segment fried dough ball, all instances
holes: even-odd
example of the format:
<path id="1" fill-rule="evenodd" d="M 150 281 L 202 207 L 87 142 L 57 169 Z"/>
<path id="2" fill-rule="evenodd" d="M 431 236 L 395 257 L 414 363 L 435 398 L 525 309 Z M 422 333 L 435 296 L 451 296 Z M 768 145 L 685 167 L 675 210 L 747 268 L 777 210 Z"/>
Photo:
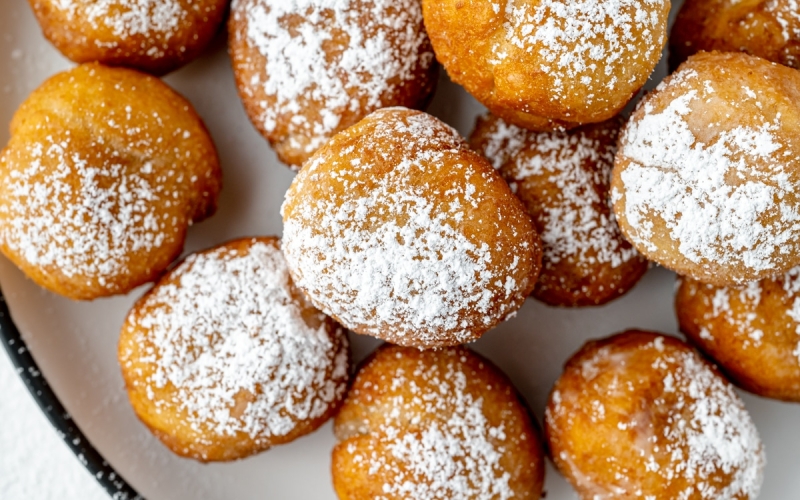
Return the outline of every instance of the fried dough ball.
<path id="1" fill-rule="evenodd" d="M 36 283 L 65 297 L 87 300 L 128 292 L 139 285 L 156 279 L 181 252 L 188 226 L 213 214 L 222 182 L 216 150 L 202 122 L 189 103 L 156 78 L 130 70 L 87 64 L 54 76 L 30 95 L 13 117 L 10 140 L 0 157 L 0 250 Z"/>
<path id="2" fill-rule="evenodd" d="M 540 269 L 541 253 L 539 238 L 527 213 L 502 179 L 485 159 L 472 151 L 456 131 L 428 114 L 399 108 L 378 111 L 336 136 L 312 157 L 289 188 L 282 209 L 284 225 L 284 251 L 296 283 L 317 307 L 351 330 L 401 345 L 428 348 L 471 342 L 515 313 L 532 291 Z"/>
<path id="3" fill-rule="evenodd" d="M 752 0 L 745 2 L 737 0 L 687 0 L 679 12 L 670 36 L 670 65 L 676 67 L 690 56 L 700 51 L 741 51 L 795 68 L 800 67 L 800 8 L 795 0 Z"/>
<path id="4" fill-rule="evenodd" d="M 603 304 L 623 295 L 635 285 L 648 269 L 648 263 L 622 236 L 611 210 L 609 196 L 611 172 L 621 120 L 614 119 L 598 124 L 584 126 L 568 132 L 531 132 L 509 124 L 489 113 L 479 119 L 470 140 L 473 148 L 485 155 L 509 183 L 532 217 L 537 230 L 541 236 L 543 249 L 543 267 L 532 296 L 550 305 L 571 307 Z"/>
<path id="5" fill-rule="evenodd" d="M 113 66 L 125 66 L 157 75 L 162 75 L 181 67 L 199 56 L 212 40 L 222 24 L 228 0 L 29 0 L 45 36 L 64 56 L 78 63 L 97 62 Z"/>
<path id="6" fill-rule="evenodd" d="M 488 361 L 464 347 L 427 351 L 383 345 L 360 369 L 334 425 L 337 443 L 333 451 L 332 466 L 334 487 L 340 500 L 429 500 L 450 499 L 469 500 L 502 499 L 539 500 L 542 493 L 545 465 L 541 437 L 525 405 L 505 375 Z"/>
<path id="7" fill-rule="evenodd" d="M 239 94 L 252 123 L 271 144 L 281 161 L 294 169 L 299 169 L 312 154 L 335 134 L 353 125 L 375 110 L 393 105 L 424 109 L 435 87 L 438 72 L 430 42 L 424 28 L 420 0 L 342 0 L 335 2 L 319 0 L 234 0 L 229 25 L 230 49 Z"/>
<path id="8" fill-rule="evenodd" d="M 555 465 L 575 488 L 582 500 L 608 499 L 754 500 L 759 494 L 765 460 L 763 446 L 750 416 L 731 385 L 699 354 L 677 339 L 649 332 L 630 331 L 601 340 L 589 342 L 567 362 L 564 373 L 556 383 L 546 409 L 545 433 Z"/>
<path id="9" fill-rule="evenodd" d="M 293 284 L 277 238 L 254 238 L 233 241 L 189 257 L 166 275 L 134 305 L 122 328 L 118 355 L 131 405 L 140 419 L 173 453 L 202 461 L 226 461 L 242 458 L 294 440 L 317 429 L 332 416 L 344 397 L 348 380 L 348 342 L 344 331 L 332 320 L 312 307 Z"/>
<path id="10" fill-rule="evenodd" d="M 738 287 L 717 287 L 700 283 L 690 279 L 681 279 L 676 297 L 676 309 L 681 331 L 696 345 L 710 357 L 740 386 L 760 396 L 800 403 L 800 268 L 796 268 L 781 276 Z"/>
<path id="11" fill-rule="evenodd" d="M 615 2 L 599 0 L 532 0 L 510 1 L 486 0 L 423 0 L 424 19 L 436 54 L 453 81 L 460 84 L 494 114 L 515 125 L 534 130 L 551 130 L 607 120 L 618 114 L 650 76 L 660 58 L 665 43 L 670 2 L 666 0 L 622 0 Z"/>
<path id="12" fill-rule="evenodd" d="M 744 53 L 714 53 L 695 54 L 640 103 L 622 133 L 612 181 L 614 209 L 624 236 L 647 258 L 694 279 L 721 286 L 752 281 L 785 272 L 800 264 L 800 109 L 800 72 Z"/>

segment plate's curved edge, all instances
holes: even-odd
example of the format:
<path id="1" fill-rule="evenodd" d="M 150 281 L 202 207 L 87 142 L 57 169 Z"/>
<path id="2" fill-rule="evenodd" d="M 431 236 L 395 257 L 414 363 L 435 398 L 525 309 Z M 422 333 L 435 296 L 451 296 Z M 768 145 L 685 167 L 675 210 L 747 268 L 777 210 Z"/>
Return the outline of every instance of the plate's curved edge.
<path id="1" fill-rule="evenodd" d="M 59 400 L 38 367 L 11 316 L 10 310 L 0 289 L 0 339 L 19 376 L 38 405 L 65 443 L 87 470 L 114 500 L 145 500 L 115 470 L 89 442 Z"/>

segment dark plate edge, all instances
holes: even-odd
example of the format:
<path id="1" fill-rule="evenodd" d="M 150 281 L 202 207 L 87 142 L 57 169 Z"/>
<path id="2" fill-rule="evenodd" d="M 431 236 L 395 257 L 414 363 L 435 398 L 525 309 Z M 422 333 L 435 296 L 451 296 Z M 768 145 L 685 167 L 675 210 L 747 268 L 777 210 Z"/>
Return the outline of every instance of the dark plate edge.
<path id="1" fill-rule="evenodd" d="M 61 403 L 44 377 L 12 319 L 8 305 L 0 289 L 0 339 L 19 376 L 38 405 L 64 442 L 113 500 L 145 500 L 115 470 L 89 442 Z"/>

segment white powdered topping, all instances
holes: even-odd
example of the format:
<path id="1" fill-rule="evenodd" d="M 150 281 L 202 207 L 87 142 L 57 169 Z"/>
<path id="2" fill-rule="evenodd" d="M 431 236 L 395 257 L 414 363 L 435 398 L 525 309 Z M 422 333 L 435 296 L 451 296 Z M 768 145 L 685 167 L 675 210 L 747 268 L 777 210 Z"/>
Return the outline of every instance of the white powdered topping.
<path id="1" fill-rule="evenodd" d="M 691 90 L 674 99 L 665 109 L 656 113 L 649 102 L 645 102 L 641 118 L 631 120 L 623 135 L 620 153 L 629 163 L 621 173 L 625 193 L 615 193 L 614 198 L 625 197 L 624 214 L 632 229 L 630 237 L 636 244 L 656 252 L 651 216 L 662 220 L 682 255 L 690 261 L 701 265 L 711 262 L 727 265 L 740 265 L 758 272 L 776 269 L 788 243 L 800 239 L 800 213 L 792 200 L 798 189 L 797 180 L 790 177 L 786 164 L 796 160 L 787 156 L 788 149 L 776 139 L 775 133 L 781 125 L 779 113 L 772 122 L 765 121 L 756 128 L 740 126 L 716 133 L 712 142 L 702 142 L 691 130 L 688 123 L 693 104 L 712 98 L 715 89 L 707 81 L 703 91 Z M 663 92 L 699 77 L 694 71 L 688 71 L 658 89 Z M 759 100 L 754 92 L 743 92 L 742 99 Z"/>
<path id="2" fill-rule="evenodd" d="M 530 141 L 530 137 L 537 134 L 509 123 L 499 118 L 488 115 L 482 118 L 490 123 L 486 136 L 481 138 L 485 140 L 479 149 L 482 154 L 491 162 L 494 168 L 498 170 L 518 154 Z"/>
<path id="3" fill-rule="evenodd" d="M 580 470 L 580 459 L 567 451 L 560 452 L 558 458 L 585 491 L 597 491 L 597 498 L 610 498 L 609 493 L 613 491 L 613 498 L 651 499 L 656 484 L 669 485 L 672 499 L 732 500 L 740 498 L 756 498 L 762 484 L 765 453 L 755 425 L 733 387 L 694 351 L 659 337 L 653 341 L 635 346 L 607 344 L 582 361 L 574 373 L 582 379 L 555 392 L 547 411 L 547 424 L 560 434 L 559 425 L 572 425 L 572 414 L 593 415 L 592 423 L 622 431 L 631 442 L 616 449 L 630 450 L 628 455 L 608 462 L 616 481 L 612 484 L 597 484 L 593 472 Z M 653 359 L 649 370 L 642 373 L 634 368 L 640 360 Z M 598 397 L 605 406 L 612 405 L 613 411 L 597 411 L 598 405 L 593 399 Z M 629 398 L 641 399 L 633 403 L 627 402 Z"/>
<path id="4" fill-rule="evenodd" d="M 123 38 L 128 36 L 143 35 L 149 35 L 155 33 L 169 35 L 176 32 L 181 23 L 187 15 L 186 11 L 178 0 L 54 0 L 54 7 L 66 13 L 70 21 L 79 19 L 83 22 L 87 22 L 97 29 L 104 26 L 110 29 L 114 36 Z"/>
<path id="5" fill-rule="evenodd" d="M 565 259 L 572 259 L 579 265 L 609 264 L 615 268 L 637 256 L 636 250 L 626 245 L 609 205 L 610 201 L 607 195 L 616 147 L 613 140 L 600 140 L 580 130 L 571 132 L 530 133 L 525 151 L 513 157 L 509 174 L 518 185 L 533 177 L 546 178 L 546 181 L 533 181 L 555 187 L 556 193 L 547 201 L 539 219 L 545 263 L 556 264 Z"/>
<path id="6" fill-rule="evenodd" d="M 531 53 L 536 52 L 545 60 L 540 69 L 547 74 L 562 75 L 554 78 L 552 91 L 555 96 L 561 96 L 571 88 L 588 87 L 600 76 L 614 90 L 620 77 L 627 86 L 641 76 L 631 70 L 631 60 L 646 65 L 650 60 L 654 66 L 663 45 L 666 24 L 664 18 L 665 0 L 620 0 L 614 1 L 592 0 L 542 0 L 535 2 L 505 2 L 505 42 Z M 588 103 L 606 100 L 606 96 L 601 93 L 590 93 L 585 96 Z M 497 47 L 495 51 L 499 62 L 508 57 L 509 53 Z"/>
<path id="7" fill-rule="evenodd" d="M 255 68 L 258 73 L 248 84 L 251 88 L 260 88 L 274 103 L 262 102 L 260 120 L 266 132 L 273 132 L 281 121 L 291 117 L 289 136 L 300 134 L 310 140 L 307 144 L 292 142 L 292 147 L 302 147 L 308 152 L 316 151 L 338 129 L 344 112 L 365 115 L 383 106 L 392 92 L 414 78 L 417 67 L 428 68 L 434 62 L 427 37 L 422 27 L 422 12 L 419 0 L 378 0 L 367 2 L 356 0 L 234 0 L 232 10 L 235 21 L 246 23 L 246 43 L 256 49 L 266 60 L 266 68 Z M 319 108 L 313 117 L 304 111 Z"/>
<path id="8" fill-rule="evenodd" d="M 659 471 L 665 478 L 680 476 L 693 483 L 683 493 L 687 499 L 694 493 L 699 494 L 702 499 L 714 500 L 757 497 L 763 480 L 764 452 L 757 430 L 745 407 L 734 391 L 732 386 L 717 374 L 692 351 L 674 355 L 676 359 L 665 358 L 668 365 L 677 364 L 677 368 L 671 375 L 672 391 L 665 382 L 665 393 L 674 392 L 678 394 L 674 412 L 669 414 L 664 436 L 672 445 L 666 449 L 672 460 L 666 469 Z M 732 477 L 723 485 L 717 485 L 715 481 L 708 481 L 720 472 Z"/>
<path id="9" fill-rule="evenodd" d="M 371 477 L 377 474 L 392 479 L 383 483 L 383 493 L 390 498 L 405 498 L 417 500 L 460 499 L 481 499 L 508 500 L 516 497 L 510 483 L 513 470 L 506 469 L 500 461 L 508 454 L 518 453 L 519 442 L 531 439 L 527 436 L 510 435 L 505 423 L 495 426 L 488 421 L 485 413 L 483 395 L 468 387 L 468 377 L 475 375 L 466 371 L 465 358 L 456 351 L 450 350 L 440 355 L 454 358 L 445 365 L 420 362 L 415 365 L 413 371 L 397 370 L 389 380 L 396 386 L 407 388 L 374 402 L 380 406 L 381 421 L 361 430 L 370 440 L 359 440 L 359 447 L 348 446 L 346 451 L 356 455 L 353 462 L 365 464 Z M 506 413 L 507 418 L 525 418 L 518 414 Z M 486 392 L 504 389 L 490 385 Z"/>
<path id="10" fill-rule="evenodd" d="M 152 167 L 148 162 L 138 172 L 130 167 L 125 160 L 102 162 L 84 156 L 71 145 L 71 139 L 57 143 L 52 136 L 48 136 L 45 143 L 33 143 L 28 148 L 30 164 L 8 166 L 4 189 L 4 200 L 0 205 L 3 223 L 0 227 L 0 237 L 7 246 L 32 266 L 57 269 L 59 273 L 69 278 L 81 277 L 90 282 L 96 279 L 101 286 L 112 285 L 113 277 L 127 273 L 132 254 L 158 249 L 165 240 L 165 228 L 173 222 L 162 220 L 158 207 L 164 195 L 162 187 L 150 182 L 157 176 L 147 175 Z"/>
<path id="11" fill-rule="evenodd" d="M 337 330 L 335 339 L 328 333 L 322 313 L 316 313 L 312 319 L 304 318 L 304 310 L 293 291 L 285 261 L 278 248 L 255 240 L 245 251 L 224 247 L 191 256 L 172 272 L 167 281 L 159 284 L 138 308 L 143 314 L 126 327 L 145 350 L 144 356 L 136 361 L 153 365 L 153 374 L 145 381 L 152 400 L 152 389 L 169 387 L 172 399 L 152 401 L 156 408 L 177 406 L 188 413 L 189 424 L 199 432 L 212 432 L 222 436 L 232 436 L 242 431 L 258 442 L 291 433 L 301 421 L 322 417 L 343 394 L 346 385 L 348 365 L 347 343 L 343 333 Z"/>
<path id="12" fill-rule="evenodd" d="M 767 13 L 771 14 L 780 26 L 783 39 L 785 43 L 800 41 L 800 2 L 797 0 L 770 0 L 758 6 Z"/>
<path id="13" fill-rule="evenodd" d="M 782 336 L 789 332 L 797 335 L 797 346 L 793 355 L 797 356 L 800 365 L 800 266 L 778 277 L 750 283 L 742 286 L 716 287 L 694 281 L 684 282 L 682 286 L 688 286 L 690 295 L 694 296 L 701 295 L 705 304 L 712 307 L 707 313 L 693 320 L 700 329 L 701 338 L 711 341 L 715 340 L 715 328 L 712 322 L 720 319 L 730 326 L 741 340 L 743 347 L 761 348 L 765 333 L 754 324 L 757 319 L 769 326 L 774 335 Z M 768 295 L 782 292 L 785 296 L 781 302 L 792 304 L 784 311 L 789 320 L 774 312 L 771 305 L 762 308 L 762 298 Z M 765 349 L 771 350 L 784 349 L 775 343 L 781 340 L 770 339 Z M 700 291 L 715 292 L 709 301 L 707 294 Z M 735 300 L 735 307 L 731 307 L 731 300 Z"/>
<path id="14" fill-rule="evenodd" d="M 484 196 L 476 187 L 486 183 L 486 172 L 467 164 L 447 165 L 449 171 L 458 172 L 458 180 L 446 187 L 440 184 L 432 194 L 430 186 L 408 179 L 439 175 L 446 154 L 456 153 L 465 146 L 456 131 L 447 128 L 448 141 L 459 146 L 447 151 L 425 146 L 433 139 L 441 140 L 445 126 L 427 114 L 412 114 L 403 119 L 392 116 L 393 110 L 383 110 L 371 138 L 362 138 L 367 149 L 380 150 L 388 140 L 405 150 L 405 159 L 389 168 L 356 159 L 346 168 L 354 186 L 370 184 L 369 193 L 353 196 L 346 187 L 336 196 L 306 197 L 303 206 L 295 209 L 291 217 L 284 217 L 284 249 L 298 283 L 321 308 L 347 326 L 363 324 L 362 333 L 406 335 L 433 342 L 446 334 L 467 341 L 476 326 L 489 327 L 497 322 L 496 303 L 509 301 L 517 291 L 517 284 L 510 275 L 500 284 L 492 265 L 492 251 L 485 243 L 478 245 L 471 242 L 458 227 L 469 221 Z M 293 192 L 301 194 L 312 187 L 323 166 L 347 162 L 348 151 L 311 159 L 284 202 L 284 212 Z M 482 315 L 479 326 L 461 319 L 465 313 Z M 505 250 L 518 254 L 530 251 L 529 243 Z M 408 144 L 400 145 L 391 137 L 413 138 Z M 500 318 L 509 314 L 508 305 Z"/>

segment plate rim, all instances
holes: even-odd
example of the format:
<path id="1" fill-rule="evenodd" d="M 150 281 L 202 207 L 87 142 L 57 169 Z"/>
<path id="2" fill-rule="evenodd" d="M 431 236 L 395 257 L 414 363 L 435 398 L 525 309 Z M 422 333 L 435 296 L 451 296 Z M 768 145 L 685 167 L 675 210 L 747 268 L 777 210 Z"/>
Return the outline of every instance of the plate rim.
<path id="1" fill-rule="evenodd" d="M 40 409 L 62 440 L 88 472 L 92 475 L 107 494 L 115 500 L 145 500 L 114 468 L 89 441 L 58 398 L 40 369 L 14 321 L 8 305 L 0 287 L 0 338 L 7 354 L 11 361 L 17 374 Z"/>

